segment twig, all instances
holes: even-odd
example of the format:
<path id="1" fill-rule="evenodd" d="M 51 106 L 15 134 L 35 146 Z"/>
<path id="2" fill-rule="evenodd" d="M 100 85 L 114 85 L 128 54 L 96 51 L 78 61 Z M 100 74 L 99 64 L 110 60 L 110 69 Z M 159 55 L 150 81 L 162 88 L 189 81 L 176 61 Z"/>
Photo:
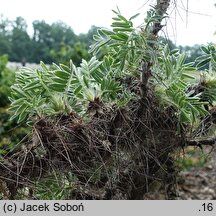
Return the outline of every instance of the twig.
<path id="1" fill-rule="evenodd" d="M 201 146 L 207 145 L 212 146 L 216 144 L 216 137 L 207 139 L 199 140 L 186 140 L 186 141 L 185 145 L 188 146 L 197 146 L 201 148 L 203 147 Z"/>

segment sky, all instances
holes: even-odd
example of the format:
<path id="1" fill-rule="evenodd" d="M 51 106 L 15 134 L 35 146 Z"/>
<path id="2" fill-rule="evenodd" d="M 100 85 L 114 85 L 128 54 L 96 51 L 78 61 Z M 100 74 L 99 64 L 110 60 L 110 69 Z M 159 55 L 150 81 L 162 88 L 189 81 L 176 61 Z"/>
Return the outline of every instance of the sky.
<path id="1" fill-rule="evenodd" d="M 135 26 L 140 26 L 145 18 L 146 12 L 149 8 L 149 5 L 154 5 L 155 0 L 0 0 L 0 13 L 12 20 L 14 20 L 17 16 L 21 16 L 26 20 L 29 27 L 28 32 L 32 34 L 32 22 L 35 20 L 44 20 L 50 24 L 60 20 L 72 27 L 72 28 L 76 34 L 85 33 L 90 29 L 92 25 L 109 28 L 113 17 L 112 9 L 116 9 L 116 5 L 120 8 L 121 14 L 128 18 L 136 13 L 140 13 L 140 15 L 135 22 Z M 171 39 L 176 45 L 182 45 L 207 44 L 211 42 L 216 43 L 216 35 L 213 34 L 216 30 L 216 7 L 214 7 L 216 0 L 171 0 L 172 3 L 169 11 L 170 17 L 167 21 L 167 25 L 163 30 L 162 35 L 163 35 Z"/>

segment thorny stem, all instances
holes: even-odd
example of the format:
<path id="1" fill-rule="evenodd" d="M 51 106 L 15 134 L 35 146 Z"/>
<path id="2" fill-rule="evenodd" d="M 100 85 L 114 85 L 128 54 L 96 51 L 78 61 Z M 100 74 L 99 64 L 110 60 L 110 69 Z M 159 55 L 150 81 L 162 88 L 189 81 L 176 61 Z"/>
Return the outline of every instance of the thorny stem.
<path id="1" fill-rule="evenodd" d="M 170 4 L 170 0 L 157 0 L 157 2 L 155 8 L 156 13 L 160 16 L 160 19 L 153 24 L 153 27 L 150 33 L 150 38 L 154 38 L 156 40 L 157 37 L 159 32 L 162 28 L 163 26 L 161 23 L 165 15 Z M 142 99 L 145 99 L 147 95 L 148 85 L 149 78 L 152 76 L 151 66 L 153 65 L 151 61 L 147 62 L 143 60 L 141 64 L 141 88 L 140 86 L 141 91 L 141 95 Z M 154 44 L 153 42 L 151 46 L 153 50 L 154 48 L 155 50 Z"/>
<path id="2" fill-rule="evenodd" d="M 170 0 L 157 0 L 157 5 L 156 3 L 155 9 L 158 16 L 159 14 L 160 18 L 157 23 L 156 21 L 153 26 L 152 33 L 155 36 L 157 36 L 158 32 L 163 28 L 163 25 L 161 23 L 164 17 L 164 15 L 165 15 L 170 4 Z"/>

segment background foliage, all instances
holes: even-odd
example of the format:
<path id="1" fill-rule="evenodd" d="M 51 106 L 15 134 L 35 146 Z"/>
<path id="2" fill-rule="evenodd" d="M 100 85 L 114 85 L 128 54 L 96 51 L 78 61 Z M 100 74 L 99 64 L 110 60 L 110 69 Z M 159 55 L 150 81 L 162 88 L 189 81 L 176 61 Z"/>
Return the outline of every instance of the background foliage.
<path id="1" fill-rule="evenodd" d="M 88 47 L 92 40 L 92 36 L 98 27 L 92 26 L 88 33 L 84 34 L 77 35 L 73 32 L 72 28 L 68 26 L 64 23 L 60 21 L 52 24 L 51 25 L 42 20 L 43 21 L 36 20 L 32 23 L 33 29 L 33 35 L 29 35 L 27 31 L 27 26 L 26 22 L 23 17 L 18 17 L 14 20 L 10 20 L 1 15 L 0 20 L 0 55 L 4 54 L 8 54 L 10 61 L 21 62 L 24 64 L 27 62 L 31 62 L 38 63 L 42 60 L 46 63 L 50 64 L 54 62 L 58 63 L 59 62 L 69 61 L 69 59 L 73 59 L 76 65 L 80 63 L 82 58 L 90 59 L 90 55 L 88 53 Z"/>
<path id="2" fill-rule="evenodd" d="M 9 150 L 14 148 L 24 137 L 29 130 L 23 127 L 19 126 L 18 126 L 16 121 L 9 121 L 9 120 L 11 116 L 8 112 L 8 108 L 10 104 L 9 98 L 11 90 L 10 88 L 13 83 L 14 85 L 15 77 L 15 72 L 7 68 L 6 66 L 8 59 L 7 55 L 3 55 L 1 56 L 0 57 L 0 157 L 9 151 Z"/>
<path id="3" fill-rule="evenodd" d="M 92 26 L 88 32 L 77 35 L 74 33 L 72 28 L 66 24 L 60 21 L 50 24 L 47 23 L 43 20 L 36 20 L 32 23 L 33 31 L 32 35 L 29 34 L 27 30 L 27 24 L 24 18 L 18 17 L 14 20 L 10 20 L 2 15 L 0 17 L 0 55 L 7 54 L 10 61 L 26 63 L 26 62 L 30 62 L 39 63 L 41 60 L 45 63 L 51 64 L 52 62 L 61 63 L 66 63 L 72 58 L 75 65 L 80 65 L 82 58 L 88 60 L 92 57 L 88 52 L 89 47 L 93 41 L 93 35 L 97 32 L 98 27 Z M 199 47 L 199 45 L 195 45 L 191 47 L 189 46 L 180 46 L 178 47 L 182 52 L 188 53 L 186 58 L 186 62 L 191 62 L 195 60 L 202 52 Z M 178 48 L 169 39 L 161 38 L 161 41 L 169 44 L 170 49 Z"/>

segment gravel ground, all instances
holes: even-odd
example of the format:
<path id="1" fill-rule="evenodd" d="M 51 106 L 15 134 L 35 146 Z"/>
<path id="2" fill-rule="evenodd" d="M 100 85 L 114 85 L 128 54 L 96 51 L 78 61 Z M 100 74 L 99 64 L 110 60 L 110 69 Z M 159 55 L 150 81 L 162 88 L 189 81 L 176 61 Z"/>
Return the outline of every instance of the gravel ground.
<path id="1" fill-rule="evenodd" d="M 191 165 L 188 169 L 187 171 L 182 171 L 179 175 L 177 179 L 178 179 L 177 190 L 177 197 L 174 199 L 181 200 L 216 200 L 216 149 L 212 151 L 212 149 L 208 147 L 204 149 L 205 152 L 209 152 L 205 155 L 209 157 L 209 158 L 208 162 L 204 163 L 203 166 Z M 167 199 L 164 191 L 158 192 L 153 192 L 145 194 L 144 199 L 147 200 L 163 200 Z M 196 162 L 197 164 L 200 159 L 200 152 L 199 150 L 195 153 L 198 155 L 193 155 L 191 159 Z"/>
<path id="2" fill-rule="evenodd" d="M 211 154 L 211 158 L 209 162 L 205 164 L 205 166 L 201 168 L 201 167 L 192 168 L 188 171 L 185 172 L 181 172 L 180 175 L 178 187 L 179 198 L 177 199 L 184 200 L 191 200 L 189 199 L 196 200 L 215 200 L 216 198 L 216 149 L 214 150 L 213 150 Z"/>

